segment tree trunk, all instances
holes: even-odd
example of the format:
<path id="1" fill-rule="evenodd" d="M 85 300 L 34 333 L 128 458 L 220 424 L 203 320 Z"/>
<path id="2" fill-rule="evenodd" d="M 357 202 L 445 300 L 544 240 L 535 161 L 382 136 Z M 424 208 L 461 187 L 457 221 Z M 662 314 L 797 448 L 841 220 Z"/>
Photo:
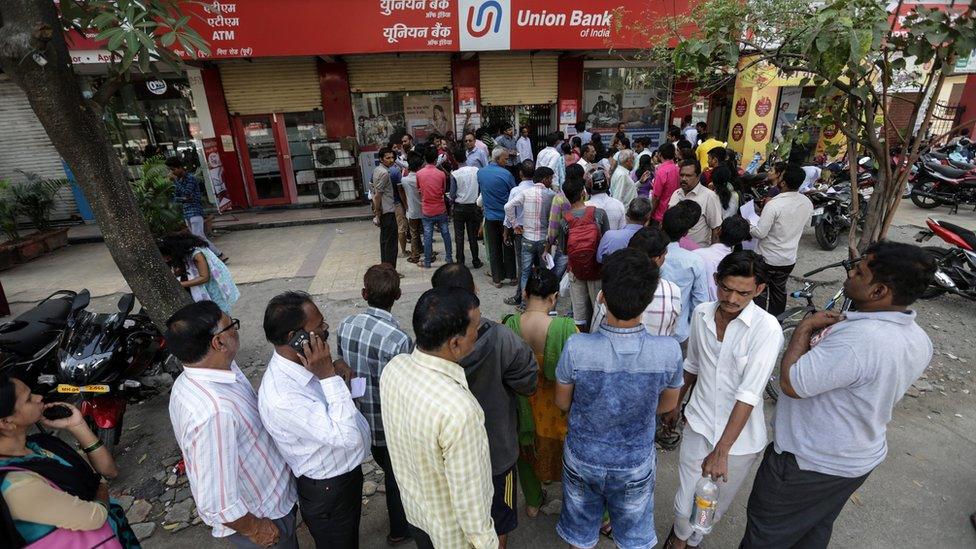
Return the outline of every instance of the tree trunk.
<path id="1" fill-rule="evenodd" d="M 179 285 L 162 258 L 139 210 L 120 162 L 112 147 L 105 127 L 93 104 L 84 98 L 72 66 L 55 5 L 51 0 L 3 0 L 0 4 L 0 63 L 3 69 L 24 92 L 57 151 L 70 167 L 91 206 L 109 251 L 127 283 L 155 323 L 162 328 L 167 317 L 191 299 Z M 25 32 L 36 34 L 29 45 L 6 40 L 8 36 L 21 35 Z M 29 55 L 34 47 L 48 61 L 44 67 L 38 65 Z M 45 28 L 53 29 L 49 41 L 34 30 Z M 66 283 L 83 284 L 65 272 Z"/>

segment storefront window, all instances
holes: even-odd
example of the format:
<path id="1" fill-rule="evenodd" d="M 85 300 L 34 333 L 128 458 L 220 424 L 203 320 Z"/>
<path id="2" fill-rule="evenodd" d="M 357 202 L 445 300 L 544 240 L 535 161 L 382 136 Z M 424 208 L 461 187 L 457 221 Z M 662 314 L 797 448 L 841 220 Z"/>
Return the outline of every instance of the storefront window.
<path id="1" fill-rule="evenodd" d="M 143 162 L 145 153 L 155 150 L 167 156 L 178 155 L 192 165 L 198 164 L 194 139 L 199 137 L 199 126 L 196 113 L 192 105 L 190 87 L 185 78 L 159 78 L 151 77 L 144 80 L 137 80 L 122 87 L 110 101 L 105 112 L 105 122 L 116 150 L 126 165 L 137 166 Z"/>
<path id="2" fill-rule="evenodd" d="M 425 142 L 431 134 L 446 135 L 454 132 L 453 123 L 452 94 L 448 92 L 394 92 L 360 93 L 353 94 L 353 105 L 357 128 L 357 136 L 361 147 L 385 147 L 393 136 L 403 132 L 410 133 L 417 142 Z"/>
<path id="3" fill-rule="evenodd" d="M 639 67 L 622 67 L 602 68 L 584 68 L 583 116 L 593 132 L 608 134 L 615 133 L 619 124 L 623 122 L 625 131 L 631 139 L 641 136 L 649 136 L 654 147 L 662 141 L 666 122 L 669 83 L 659 80 L 651 69 Z"/>
<path id="4" fill-rule="evenodd" d="M 298 197 L 298 202 L 318 201 L 318 194 L 314 160 L 312 154 L 312 143 L 326 138 L 326 132 L 322 111 L 309 111 L 305 112 L 285 113 L 283 115 L 292 167 L 294 174 Z"/>

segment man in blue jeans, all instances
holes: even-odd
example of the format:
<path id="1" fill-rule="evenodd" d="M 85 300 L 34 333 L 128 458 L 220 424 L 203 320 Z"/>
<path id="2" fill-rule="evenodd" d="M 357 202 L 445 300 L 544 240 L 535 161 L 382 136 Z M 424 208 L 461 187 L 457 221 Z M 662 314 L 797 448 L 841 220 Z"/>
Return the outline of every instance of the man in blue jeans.
<path id="1" fill-rule="evenodd" d="M 505 298 L 505 304 L 521 305 L 523 299 L 522 295 L 533 266 L 542 266 L 542 256 L 545 250 L 550 210 L 555 193 L 551 189 L 554 173 L 550 168 L 544 166 L 533 170 L 533 186 L 515 195 L 504 207 L 506 219 L 513 227 L 516 234 L 521 237 L 520 255 L 521 267 L 519 291 L 517 299 Z"/>
<path id="2" fill-rule="evenodd" d="M 656 463 L 654 440 L 656 417 L 675 408 L 682 383 L 682 355 L 679 344 L 671 337 L 649 335 L 641 322 L 642 313 L 652 299 L 659 279 L 658 269 L 646 254 L 637 249 L 627 248 L 613 253 L 605 259 L 601 272 L 603 290 L 599 299 L 607 308 L 606 320 L 595 333 L 574 335 L 566 343 L 556 370 L 555 404 L 569 414 L 562 479 L 564 504 L 556 530 L 560 537 L 574 547 L 587 549 L 597 545 L 604 509 L 609 511 L 615 543 L 621 548 L 651 548 L 657 543 L 652 510 Z"/>
<path id="3" fill-rule="evenodd" d="M 416 173 L 417 186 L 421 197 L 421 208 L 423 227 L 424 257 L 423 262 L 417 264 L 422 268 L 430 268 L 432 259 L 432 245 L 434 225 L 438 223 L 445 248 L 446 263 L 453 263 L 451 236 L 449 230 L 449 222 L 445 200 L 447 175 L 435 166 L 438 154 L 436 148 L 428 146 L 423 149 L 423 154 L 426 165 Z"/>

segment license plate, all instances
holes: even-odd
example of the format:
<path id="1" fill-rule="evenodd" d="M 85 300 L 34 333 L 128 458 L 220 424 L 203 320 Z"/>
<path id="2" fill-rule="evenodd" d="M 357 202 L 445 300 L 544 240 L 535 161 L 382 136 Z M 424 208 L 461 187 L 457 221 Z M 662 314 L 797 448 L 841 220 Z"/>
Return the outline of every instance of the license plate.
<path id="1" fill-rule="evenodd" d="M 816 208 L 813 211 L 812 216 L 818 216 L 823 215 L 824 211 L 824 210 L 824 207 Z"/>
<path id="2" fill-rule="evenodd" d="M 86 385 L 81 387 L 65 384 L 59 384 L 57 387 L 57 393 L 75 394 L 83 392 L 98 393 L 107 393 L 110 389 L 108 385 Z"/>

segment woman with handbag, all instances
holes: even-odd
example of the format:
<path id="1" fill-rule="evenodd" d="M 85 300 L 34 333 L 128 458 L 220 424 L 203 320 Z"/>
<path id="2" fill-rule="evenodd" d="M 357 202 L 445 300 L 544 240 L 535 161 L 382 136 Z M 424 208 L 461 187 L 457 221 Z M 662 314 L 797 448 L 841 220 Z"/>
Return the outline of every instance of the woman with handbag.
<path id="1" fill-rule="evenodd" d="M 101 549 L 140 548 L 139 543 L 128 524 L 122 508 L 109 500 L 106 478 L 113 478 L 118 474 L 114 459 L 87 425 L 78 409 L 66 403 L 43 404 L 41 397 L 32 393 L 24 382 L 0 374 L 0 503 L 0 547 L 18 549 L 24 547 L 32 549 L 88 549 L 96 546 Z M 47 428 L 66 430 L 75 440 L 85 457 L 64 441 L 50 434 L 27 435 L 27 431 L 37 422 Z"/>

